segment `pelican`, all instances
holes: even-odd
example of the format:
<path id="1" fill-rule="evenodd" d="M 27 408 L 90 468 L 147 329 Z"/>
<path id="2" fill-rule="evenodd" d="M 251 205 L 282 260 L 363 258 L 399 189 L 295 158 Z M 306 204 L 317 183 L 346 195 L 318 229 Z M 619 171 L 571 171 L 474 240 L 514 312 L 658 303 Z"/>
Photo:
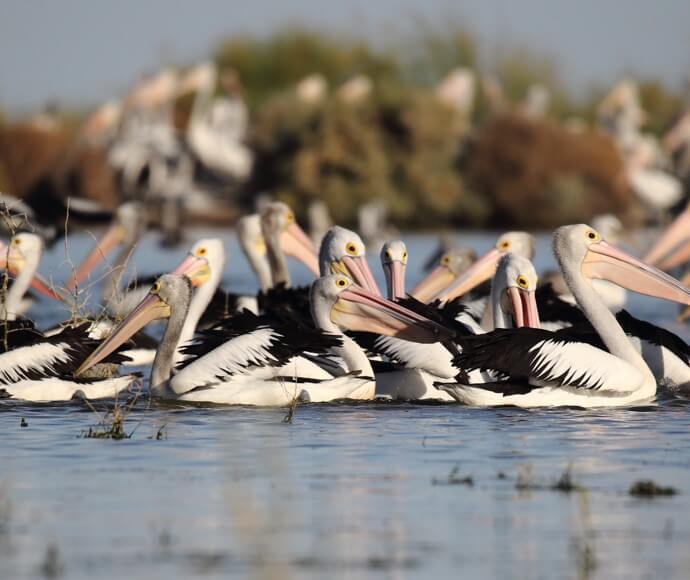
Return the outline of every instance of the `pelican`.
<path id="1" fill-rule="evenodd" d="M 236 228 L 238 241 L 248 261 L 250 266 L 256 277 L 261 291 L 265 292 L 272 286 L 272 278 L 270 269 L 266 255 L 266 243 L 263 235 L 261 223 L 261 218 L 259 214 L 251 214 L 242 217 L 238 220 Z"/>
<path id="2" fill-rule="evenodd" d="M 9 287 L 0 306 L 0 318 L 7 320 L 14 320 L 28 310 L 33 301 L 24 297 L 30 287 L 42 295 L 57 300 L 63 300 L 62 296 L 52 288 L 50 282 L 37 272 L 43 251 L 43 242 L 41 237 L 35 234 L 27 232 L 23 232 L 12 236 L 9 247 L 0 241 L 0 268 L 5 269 L 16 278 Z"/>
<path id="3" fill-rule="evenodd" d="M 384 242 L 380 256 L 386 280 L 388 299 L 394 301 L 405 296 L 405 273 L 408 256 L 406 245 L 400 240 Z"/>
<path id="4" fill-rule="evenodd" d="M 498 263 L 503 255 L 509 252 L 529 260 L 533 260 L 535 249 L 535 241 L 532 235 L 519 231 L 513 231 L 502 234 L 492 249 L 479 259 L 461 276 L 443 292 L 436 296 L 443 301 L 448 301 L 464 295 L 475 287 L 492 278 L 495 273 Z"/>
<path id="5" fill-rule="evenodd" d="M 412 290 L 411 295 L 421 302 L 428 302 L 448 287 L 476 261 L 476 255 L 474 251 L 469 249 L 450 249 L 441 255 L 437 266 Z"/>
<path id="6" fill-rule="evenodd" d="M 322 241 L 319 256 L 320 274 L 339 273 L 349 277 L 364 289 L 381 297 L 381 293 L 374 279 L 366 260 L 366 248 L 360 236 L 354 232 L 339 226 L 335 226 L 327 232 Z"/>
<path id="7" fill-rule="evenodd" d="M 272 282 L 274 286 L 280 284 L 290 285 L 289 273 L 285 259 L 285 255 L 293 257 L 302 262 L 315 276 L 319 275 L 319 263 L 316 251 L 311 240 L 297 223 L 294 213 L 284 202 L 272 202 L 265 205 L 261 213 L 261 222 L 262 230 L 266 243 L 267 255 L 272 275 Z"/>
<path id="8" fill-rule="evenodd" d="M 119 284 L 128 260 L 132 255 L 139 240 L 146 230 L 146 217 L 143 205 L 138 202 L 128 202 L 123 204 L 118 208 L 111 224 L 95 246 L 78 267 L 66 285 L 67 290 L 72 292 L 85 281 L 97 265 L 106 259 L 109 254 L 118 246 L 122 246 L 110 270 L 106 275 L 103 288 L 102 299 L 108 306 L 109 313 L 116 318 L 120 318 L 130 311 L 132 307 L 138 303 L 148 290 L 147 280 L 141 280 L 139 286 L 134 288 L 129 288 L 120 296 Z"/>
<path id="9" fill-rule="evenodd" d="M 179 275 L 163 275 L 154 285 L 145 299 L 122 323 L 116 332 L 84 361 L 77 374 L 83 372 L 107 356 L 132 334 L 152 320 L 159 318 L 169 318 L 151 373 L 151 392 L 156 396 L 187 401 L 270 406 L 286 406 L 296 400 L 322 402 L 343 398 L 366 400 L 373 398 L 375 390 L 374 374 L 369 360 L 353 340 L 344 334 L 341 328 L 396 336 L 419 341 L 435 341 L 451 334 L 443 327 L 411 311 L 357 287 L 349 278 L 340 273 L 319 278 L 312 286 L 310 296 L 314 321 L 321 332 L 319 341 L 304 335 L 309 330 L 291 325 L 273 326 L 248 312 L 250 330 L 239 328 L 213 331 L 186 352 L 191 355 L 174 373 L 173 358 L 188 312 L 192 286 L 187 278 Z M 345 362 L 347 374 L 303 381 L 292 369 L 291 360 L 305 352 L 304 341 L 310 342 L 306 348 L 312 355 L 321 356 L 324 349 L 318 344 L 325 344 Z"/>
<path id="10" fill-rule="evenodd" d="M 454 383 L 460 378 L 465 378 L 465 373 L 455 362 L 450 350 L 440 343 L 428 344 L 414 344 L 392 337 L 379 337 L 374 341 L 373 350 L 394 363 L 397 368 L 391 371 L 377 373 L 377 395 L 397 399 L 411 400 L 434 399 L 449 401 L 455 400 L 451 394 L 434 387 L 437 382 L 446 380 Z M 491 293 L 492 310 L 495 328 L 509 328 L 526 326 L 539 327 L 539 317 L 535 300 L 535 293 L 538 279 L 532 263 L 525 258 L 509 253 L 501 257 L 494 277 Z M 470 335 L 477 331 L 476 327 L 454 325 L 460 335 Z M 473 372 L 469 378 L 474 382 L 483 382 L 487 380 L 481 373 Z M 450 326 L 454 317 L 444 322 Z"/>
<path id="11" fill-rule="evenodd" d="M 591 225 L 602 237 L 610 243 L 616 244 L 623 239 L 623 225 L 616 216 L 609 214 L 601 214 L 592 218 Z M 610 310 L 617 312 L 626 306 L 627 294 L 625 289 L 617 285 L 601 280 L 593 280 L 593 285 L 599 295 Z M 560 272 L 553 272 L 542 277 L 544 281 L 551 284 L 553 288 L 562 300 L 574 306 L 575 299 L 569 291 Z M 561 319 L 553 319 L 546 316 L 542 318 L 549 323 L 558 323 Z"/>
<path id="12" fill-rule="evenodd" d="M 690 260 L 690 204 L 688 204 L 684 210 L 676 217 L 646 254 L 643 259 L 647 262 L 656 266 L 663 270 L 669 270 L 685 263 Z"/>
<path id="13" fill-rule="evenodd" d="M 4 338 L 0 343 L 0 397 L 35 402 L 47 402 L 66 401 L 78 396 L 89 399 L 112 397 L 131 386 L 137 378 L 133 375 L 111 378 L 75 378 L 75 372 L 78 366 L 98 343 L 88 336 L 87 324 L 64 328 L 49 338 L 36 329 L 29 320 L 9 320 L 2 323 L 0 332 Z M 111 362 L 122 362 L 116 355 Z"/>
<path id="14" fill-rule="evenodd" d="M 458 338 L 463 350 L 456 358 L 456 362 L 466 370 L 479 369 L 495 372 L 507 379 L 484 385 L 441 384 L 437 385 L 460 401 L 476 405 L 495 405 L 512 404 L 524 407 L 571 405 L 585 407 L 620 406 L 650 402 L 655 397 L 657 385 L 654 375 L 592 285 L 593 279 L 604 279 L 636 292 L 690 305 L 690 291 L 673 278 L 604 241 L 596 230 L 585 224 L 560 227 L 555 231 L 553 241 L 554 252 L 569 288 L 596 333 L 594 339 L 573 335 L 569 329 L 557 332 L 535 329 L 498 330 L 480 336 Z"/>
<path id="15" fill-rule="evenodd" d="M 238 295 L 222 290 L 217 290 L 199 323 L 200 328 L 208 328 L 237 312 L 247 309 L 256 314 L 261 308 L 265 308 L 268 293 L 275 303 L 276 294 L 268 292 L 278 285 L 290 287 L 290 277 L 287 264 L 287 256 L 291 257 L 299 261 L 318 276 L 318 257 L 311 241 L 296 221 L 294 213 L 287 205 L 281 202 L 273 202 L 266 205 L 260 214 L 247 215 L 238 222 L 238 238 L 252 269 L 255 273 L 261 290 L 260 295 Z"/>

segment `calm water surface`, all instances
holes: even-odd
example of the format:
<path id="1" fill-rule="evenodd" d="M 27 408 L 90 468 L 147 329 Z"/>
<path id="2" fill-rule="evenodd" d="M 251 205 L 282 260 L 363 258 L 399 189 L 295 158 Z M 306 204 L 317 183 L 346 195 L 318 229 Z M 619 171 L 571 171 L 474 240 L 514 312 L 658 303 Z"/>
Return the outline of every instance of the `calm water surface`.
<path id="1" fill-rule="evenodd" d="M 98 414 L 81 403 L 42 406 L 0 401 L 0 578 L 48 577 L 169 578 L 177 577 L 316 578 L 437 578 L 458 576 L 500 578 L 687 578 L 690 574 L 690 431 L 688 400 L 668 393 L 653 407 L 616 410 L 571 410 L 474 409 L 451 405 L 371 404 L 298 406 L 291 424 L 284 422 L 285 410 L 273 409 L 161 406 L 141 397 L 125 420 L 132 439 L 116 441 L 80 437 L 98 422 Z M 175 266 L 185 250 L 160 250 L 151 238 L 135 254 L 141 274 Z M 225 284 L 246 292 L 253 289 L 251 276 L 235 241 L 229 237 Z M 677 309 L 657 301 L 635 297 L 630 303 L 631 311 L 682 332 L 672 321 Z M 637 500 L 627 493 L 632 482 L 649 478 L 680 491 L 676 496 Z M 418 265 L 434 249 L 434 238 L 410 237 L 410 284 L 421 278 Z M 59 280 L 67 275 L 63 245 L 50 250 L 41 270 Z M 43 325 L 64 317 L 60 309 L 42 301 L 31 314 Z M 578 489 L 570 494 L 548 489 L 569 466 Z M 71 259 L 78 261 L 87 251 L 88 237 L 75 235 L 70 242 Z M 552 265 L 546 238 L 540 238 L 538 268 Z M 481 251 L 491 246 L 493 235 L 465 236 Z M 446 484 L 452 471 L 456 480 L 471 476 L 471 483 Z M 308 281 L 308 273 L 294 268 L 296 281 Z M 111 402 L 94 405 L 99 413 L 113 407 Z M 532 489 L 517 489 L 526 481 Z"/>

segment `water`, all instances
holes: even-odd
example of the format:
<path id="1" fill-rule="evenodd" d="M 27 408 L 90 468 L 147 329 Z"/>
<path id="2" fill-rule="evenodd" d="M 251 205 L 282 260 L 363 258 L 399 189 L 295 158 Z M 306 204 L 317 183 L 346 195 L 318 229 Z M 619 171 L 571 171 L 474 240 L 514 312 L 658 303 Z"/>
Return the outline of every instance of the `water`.
<path id="1" fill-rule="evenodd" d="M 572 410 L 473 409 L 451 405 L 419 405 L 383 403 L 298 406 L 292 423 L 284 423 L 285 409 L 150 406 L 145 398 L 134 406 L 124 425 L 133 438 L 120 441 L 84 438 L 80 435 L 98 423 L 98 416 L 84 404 L 36 405 L 0 402 L 0 578 L 50 577 L 95 578 L 241 577 L 246 578 L 432 578 L 453 577 L 528 578 L 687 578 L 690 573 L 690 460 L 688 400 L 667 395 L 657 405 L 638 409 Z M 149 239 L 135 257 L 143 274 L 174 266 L 184 252 L 159 250 Z M 672 321 L 676 307 L 649 299 L 633 298 L 630 310 L 679 330 Z M 229 238 L 228 285 L 251 291 L 252 280 L 235 242 Z M 647 499 L 632 498 L 627 492 L 633 481 L 649 478 L 680 491 L 676 496 Z M 433 238 L 410 237 L 410 278 L 413 285 L 422 274 L 414 269 L 433 248 Z M 64 246 L 51 249 L 41 270 L 61 280 L 65 275 Z M 569 465 L 579 489 L 569 494 L 548 489 Z M 33 313 L 41 324 L 60 319 L 63 312 L 43 301 Z M 80 235 L 69 241 L 75 262 L 85 254 L 89 238 Z M 538 268 L 549 266 L 548 240 L 540 237 Z M 473 484 L 442 485 L 455 467 L 459 478 L 471 476 Z M 470 237 L 481 252 L 491 245 L 491 234 Z M 537 489 L 517 490 L 517 481 L 535 482 Z M 308 281 L 307 272 L 294 269 L 297 280 Z M 112 403 L 94 405 L 101 412 Z"/>

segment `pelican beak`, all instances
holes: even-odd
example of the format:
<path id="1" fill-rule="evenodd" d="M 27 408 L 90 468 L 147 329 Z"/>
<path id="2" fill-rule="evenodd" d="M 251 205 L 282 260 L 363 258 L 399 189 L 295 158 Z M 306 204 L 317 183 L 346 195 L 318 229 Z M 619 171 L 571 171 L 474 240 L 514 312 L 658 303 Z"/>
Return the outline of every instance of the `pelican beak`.
<path id="1" fill-rule="evenodd" d="M 66 297 L 58 290 L 54 288 L 52 284 L 44 277 L 36 272 L 31 282 L 30 287 L 42 295 L 58 301 L 66 301 Z"/>
<path id="2" fill-rule="evenodd" d="M 361 331 L 397 337 L 414 342 L 433 343 L 450 337 L 454 334 L 448 329 L 406 308 L 352 284 L 348 289 L 341 292 L 331 310 L 331 320 L 336 324 L 352 331 Z"/>
<path id="3" fill-rule="evenodd" d="M 582 274 L 587 278 L 607 280 L 629 290 L 654 297 L 690 305 L 690 290 L 677 280 L 664 272 L 626 253 L 602 240 L 590 245 L 581 267 Z"/>
<path id="4" fill-rule="evenodd" d="M 660 264 L 662 258 L 667 257 L 663 264 L 672 263 L 676 266 L 683 261 L 674 260 L 678 253 L 669 254 L 673 249 L 678 251 L 678 246 L 683 242 L 690 241 L 690 209 L 686 209 L 680 214 L 676 218 L 667 228 L 650 250 L 643 258 L 645 262 L 662 267 Z M 674 267 L 666 265 L 666 268 Z"/>
<path id="5" fill-rule="evenodd" d="M 386 275 L 388 286 L 390 290 L 391 300 L 396 300 L 405 296 L 405 273 L 406 265 L 401 261 L 396 259 L 385 264 L 384 271 Z"/>
<path id="6" fill-rule="evenodd" d="M 15 276 L 21 272 L 26 265 L 26 260 L 23 254 L 18 249 L 11 245 L 9 248 L 5 245 L 0 243 L 0 269 L 7 269 L 9 273 Z M 35 273 L 31 281 L 30 286 L 40 294 L 55 300 L 64 301 L 65 297 L 55 289 L 49 281 L 39 273 Z"/>
<path id="7" fill-rule="evenodd" d="M 193 287 L 198 287 L 210 279 L 211 273 L 210 267 L 208 261 L 204 258 L 197 256 L 193 254 L 189 254 L 178 266 L 172 273 L 185 275 L 192 283 Z"/>
<path id="8" fill-rule="evenodd" d="M 677 318 L 677 322 L 683 322 L 690 317 L 690 307 L 686 307 L 683 311 Z M 681 279 L 681 283 L 686 286 L 690 283 L 690 273 L 688 273 Z"/>
<path id="9" fill-rule="evenodd" d="M 499 261 L 504 253 L 494 248 L 479 259 L 458 278 L 448 289 L 438 296 L 442 301 L 449 301 L 455 298 L 463 295 L 487 280 L 491 279 L 495 273 Z"/>
<path id="10" fill-rule="evenodd" d="M 540 323 L 538 310 L 534 291 L 529 291 L 525 289 L 510 286 L 507 290 L 511 305 L 516 328 L 525 327 L 540 328 Z"/>
<path id="11" fill-rule="evenodd" d="M 76 286 L 85 280 L 90 273 L 100 262 L 104 260 L 111 251 L 125 240 L 127 233 L 125 228 L 118 223 L 114 223 L 106 232 L 93 249 L 80 265 L 66 286 L 68 291 L 72 292 Z"/>
<path id="12" fill-rule="evenodd" d="M 382 295 L 374 279 L 365 257 L 363 256 L 344 256 L 339 262 L 335 261 L 330 264 L 331 273 L 335 274 L 339 273 L 349 277 L 357 284 L 366 290 L 380 297 Z"/>
<path id="13" fill-rule="evenodd" d="M 286 255 L 296 259 L 304 264 L 316 277 L 320 276 L 318 257 L 316 250 L 311 240 L 297 223 L 292 222 L 281 234 L 280 241 L 281 245 Z"/>
<path id="14" fill-rule="evenodd" d="M 77 376 L 83 373 L 101 361 L 114 351 L 147 324 L 155 320 L 170 317 L 170 307 L 156 294 L 150 292 L 144 299 L 118 326 L 105 341 L 100 344 L 84 361 L 77 370 L 75 374 Z"/>
<path id="15" fill-rule="evenodd" d="M 452 271 L 445 265 L 439 265 L 431 272 L 412 290 L 411 295 L 418 300 L 426 303 L 430 301 L 436 296 L 445 290 L 456 278 Z"/>
<path id="16" fill-rule="evenodd" d="M 666 271 L 681 265 L 689 261 L 690 259 L 690 237 L 688 237 L 664 258 L 656 264 L 659 268 Z"/>

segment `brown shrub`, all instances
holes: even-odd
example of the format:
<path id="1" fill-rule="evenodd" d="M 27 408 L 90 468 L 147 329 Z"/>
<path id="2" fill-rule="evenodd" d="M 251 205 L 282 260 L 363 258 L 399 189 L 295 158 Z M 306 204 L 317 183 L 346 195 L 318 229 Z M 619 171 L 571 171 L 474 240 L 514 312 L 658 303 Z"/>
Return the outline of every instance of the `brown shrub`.
<path id="1" fill-rule="evenodd" d="M 493 210 L 490 221 L 495 226 L 548 227 L 588 220 L 593 215 L 605 212 L 624 213 L 633 202 L 632 194 L 624 178 L 622 161 L 613 143 L 608 137 L 591 130 L 575 133 L 549 121 L 529 119 L 519 115 L 507 115 L 492 122 L 479 136 L 466 161 L 466 175 L 471 188 L 488 197 Z"/>
<path id="2" fill-rule="evenodd" d="M 2 168 L 4 192 L 17 196 L 22 197 L 45 176 L 50 174 L 56 169 L 72 140 L 72 132 L 67 130 L 47 130 L 36 126 L 28 122 L 20 122 L 0 127 L 0 164 Z"/>

